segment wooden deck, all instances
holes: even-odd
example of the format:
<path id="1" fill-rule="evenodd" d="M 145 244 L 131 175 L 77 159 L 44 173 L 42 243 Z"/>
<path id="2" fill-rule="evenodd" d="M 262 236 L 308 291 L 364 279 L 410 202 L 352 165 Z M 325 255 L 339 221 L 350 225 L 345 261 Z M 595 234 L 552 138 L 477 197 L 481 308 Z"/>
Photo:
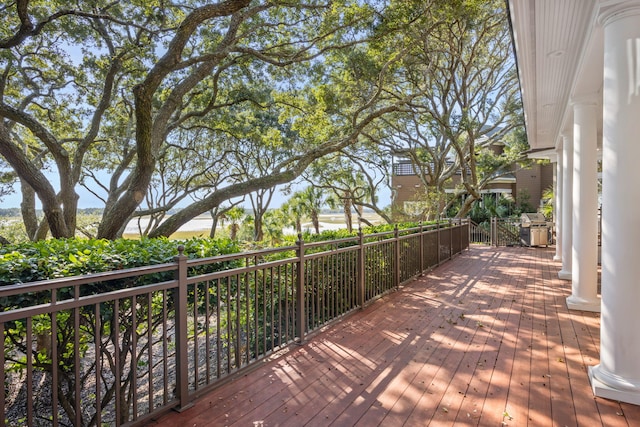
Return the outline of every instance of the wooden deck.
<path id="1" fill-rule="evenodd" d="M 215 390 L 197 401 L 195 406 L 181 413 L 170 413 L 148 425 L 153 426 L 362 426 L 450 426 L 455 425 L 510 426 L 636 426 L 640 425 L 640 407 L 593 397 L 586 368 L 599 362 L 599 314 L 567 310 L 565 300 L 570 293 L 570 283 L 556 278 L 560 265 L 552 261 L 553 249 L 474 247 L 467 252 L 311 338 L 306 343 Z"/>

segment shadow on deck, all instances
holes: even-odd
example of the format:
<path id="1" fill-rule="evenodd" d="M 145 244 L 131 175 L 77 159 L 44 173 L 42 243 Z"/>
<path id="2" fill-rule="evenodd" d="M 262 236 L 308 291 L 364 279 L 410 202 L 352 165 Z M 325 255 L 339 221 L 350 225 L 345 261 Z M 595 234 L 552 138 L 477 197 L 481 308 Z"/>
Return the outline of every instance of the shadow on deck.
<path id="1" fill-rule="evenodd" d="M 193 407 L 183 412 L 167 414 L 148 426 L 278 426 L 469 425 L 492 426 L 507 425 L 628 426 L 640 419 L 640 407 L 593 397 L 586 368 L 599 362 L 599 314 L 567 310 L 565 300 L 570 293 L 570 283 L 556 278 L 560 265 L 552 261 L 553 248 L 498 248 L 473 246 L 469 251 L 336 324 L 315 335 L 306 342 L 244 374 L 199 399 Z"/>

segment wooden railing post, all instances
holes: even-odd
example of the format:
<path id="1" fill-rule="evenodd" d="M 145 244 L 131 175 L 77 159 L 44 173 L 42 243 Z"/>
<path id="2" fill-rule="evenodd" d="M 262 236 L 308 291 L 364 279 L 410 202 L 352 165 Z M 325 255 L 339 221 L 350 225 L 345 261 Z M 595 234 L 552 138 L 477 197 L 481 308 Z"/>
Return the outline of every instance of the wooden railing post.
<path id="1" fill-rule="evenodd" d="M 437 251 L 436 249 L 437 255 L 437 265 L 440 265 L 441 261 L 441 256 L 440 252 L 441 240 L 440 220 L 438 216 L 436 229 L 437 231 Z"/>
<path id="2" fill-rule="evenodd" d="M 399 231 L 397 223 L 394 227 L 394 234 L 395 254 L 394 273 L 394 277 L 395 287 L 399 289 L 400 279 L 400 248 Z"/>
<path id="3" fill-rule="evenodd" d="M 497 246 L 497 227 L 496 218 L 492 216 L 491 220 L 490 235 L 490 242 L 491 246 Z"/>
<path id="4" fill-rule="evenodd" d="M 179 402 L 178 411 L 182 411 L 194 405 L 189 399 L 188 386 L 189 382 L 188 373 L 188 344 L 187 307 L 188 303 L 187 282 L 187 256 L 184 255 L 184 245 L 179 245 L 178 250 L 179 254 L 174 259 L 178 265 L 178 269 L 176 273 L 178 283 L 178 287 L 175 291 L 176 294 L 174 300 L 175 307 L 176 327 L 176 396 Z"/>
<path id="5" fill-rule="evenodd" d="M 357 302 L 360 308 L 364 308 L 365 301 L 366 297 L 365 292 L 365 253 L 363 233 L 361 228 L 359 228 L 358 235 L 358 242 L 359 246 L 358 255 L 358 265 L 357 298 Z"/>
<path id="6" fill-rule="evenodd" d="M 448 222 L 449 230 L 449 259 L 452 259 L 453 251 L 453 223 L 451 219 L 449 219 L 449 224 Z"/>
<path id="7" fill-rule="evenodd" d="M 304 257 L 305 253 L 304 242 L 301 234 L 298 234 L 297 249 L 297 256 L 298 260 L 296 284 L 296 334 L 298 337 L 298 343 L 301 344 L 304 342 L 304 337 L 306 330 L 305 323 L 306 325 L 305 304 L 305 280 L 304 276 L 305 272 L 304 266 L 305 262 Z"/>
<path id="8" fill-rule="evenodd" d="M 420 272 L 420 276 L 423 276 L 425 271 L 424 264 L 424 232 L 422 220 L 419 225 L 420 228 L 419 233 L 420 233 L 419 238 L 419 253 L 420 261 L 419 266 Z"/>

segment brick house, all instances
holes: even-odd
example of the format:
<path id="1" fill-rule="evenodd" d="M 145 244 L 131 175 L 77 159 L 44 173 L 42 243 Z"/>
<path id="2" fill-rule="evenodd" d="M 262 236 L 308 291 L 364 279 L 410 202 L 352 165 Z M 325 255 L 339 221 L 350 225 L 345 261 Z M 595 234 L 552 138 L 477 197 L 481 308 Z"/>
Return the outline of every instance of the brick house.
<path id="1" fill-rule="evenodd" d="M 529 204 L 535 207 L 540 205 L 544 190 L 553 186 L 553 180 L 554 170 L 553 165 L 535 163 L 525 168 L 514 165 L 512 172 L 491 181 L 482 192 L 496 196 L 503 195 L 510 195 L 515 200 L 518 195 L 523 193 L 529 195 Z M 398 157 L 393 160 L 392 185 L 392 206 L 406 212 L 412 212 L 411 206 L 424 192 L 424 186 L 420 178 L 416 173 L 411 160 L 405 157 Z M 454 189 L 461 181 L 461 173 L 459 170 L 451 179 L 445 191 L 453 193 Z"/>

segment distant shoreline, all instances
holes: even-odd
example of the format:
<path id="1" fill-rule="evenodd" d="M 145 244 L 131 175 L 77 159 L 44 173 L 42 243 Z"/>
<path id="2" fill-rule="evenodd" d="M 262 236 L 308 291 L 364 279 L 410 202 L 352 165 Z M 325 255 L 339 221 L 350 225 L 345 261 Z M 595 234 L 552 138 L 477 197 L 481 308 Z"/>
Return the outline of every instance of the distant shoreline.
<path id="1" fill-rule="evenodd" d="M 198 216 L 179 228 L 177 232 L 191 232 L 208 231 L 212 228 L 213 221 L 212 217 Z M 346 228 L 346 223 L 342 214 L 320 214 L 320 230 L 337 230 Z M 142 218 L 131 220 L 125 229 L 124 234 L 139 234 L 138 226 L 139 220 L 143 229 L 148 223 L 148 218 Z M 374 213 L 365 213 L 366 219 L 374 224 L 379 224 L 384 222 L 380 216 Z M 302 222 L 302 230 L 314 230 L 313 224 L 310 221 Z M 284 234 L 295 234 L 293 227 L 283 227 Z M 224 227 L 219 224 L 217 228 L 219 229 L 228 227 L 228 222 L 225 222 Z M 357 218 L 354 216 L 354 224 L 357 224 Z"/>

